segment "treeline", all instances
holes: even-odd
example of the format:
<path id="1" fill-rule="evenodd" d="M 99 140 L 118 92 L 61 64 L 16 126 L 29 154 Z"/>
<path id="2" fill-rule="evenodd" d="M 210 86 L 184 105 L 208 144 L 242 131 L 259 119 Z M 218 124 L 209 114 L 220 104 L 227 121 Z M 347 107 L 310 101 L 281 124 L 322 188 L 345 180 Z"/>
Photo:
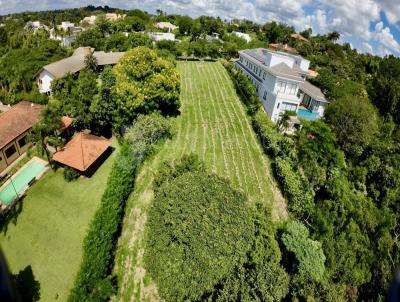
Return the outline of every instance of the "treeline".
<path id="1" fill-rule="evenodd" d="M 400 143 L 399 128 L 390 120 L 381 118 L 368 98 L 350 94 L 346 97 L 334 101 L 328 106 L 325 118 L 319 121 L 309 122 L 303 121 L 301 130 L 291 137 L 280 134 L 277 128 L 270 121 L 262 109 L 252 114 L 254 128 L 266 152 L 274 160 L 273 167 L 278 181 L 287 200 L 291 218 L 300 222 L 308 228 L 312 239 L 320 243 L 324 254 L 323 271 L 319 278 L 292 279 L 289 294 L 292 298 L 317 299 L 327 301 L 344 301 L 353 300 L 376 301 L 384 300 L 396 269 L 400 264 L 398 235 L 398 204 L 400 200 Z M 226 65 L 250 113 L 255 112 L 247 98 L 255 92 L 247 78 L 233 69 L 232 65 Z M 290 272 L 293 267 L 298 267 L 298 262 L 286 258 L 285 269 Z"/>

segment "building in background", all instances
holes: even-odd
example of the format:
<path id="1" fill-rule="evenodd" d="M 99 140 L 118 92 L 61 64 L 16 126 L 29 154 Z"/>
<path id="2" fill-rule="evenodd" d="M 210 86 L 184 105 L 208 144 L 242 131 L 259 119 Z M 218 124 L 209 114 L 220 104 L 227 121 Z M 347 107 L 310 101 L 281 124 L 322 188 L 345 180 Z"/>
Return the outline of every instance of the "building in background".
<path id="1" fill-rule="evenodd" d="M 58 41 L 60 41 L 60 44 L 65 47 L 70 47 L 77 37 L 82 33 L 83 29 L 82 27 L 76 26 L 75 25 L 75 24 L 68 21 L 64 21 L 59 25 L 58 24 L 57 29 L 56 31 L 53 27 L 50 31 L 50 39 Z"/>
<path id="2" fill-rule="evenodd" d="M 232 34 L 236 35 L 238 37 L 243 39 L 248 43 L 250 43 L 252 39 L 251 38 L 249 34 L 235 31 L 233 31 Z"/>
<path id="3" fill-rule="evenodd" d="M 78 72 L 85 67 L 85 56 L 92 55 L 96 58 L 98 66 L 111 65 L 115 65 L 121 58 L 125 53 L 123 52 L 113 52 L 95 51 L 94 48 L 86 47 L 79 47 L 74 51 L 73 55 L 69 57 L 55 62 L 47 65 L 40 69 L 36 76 L 38 88 L 41 93 L 51 94 L 51 84 L 54 79 L 61 78 L 69 73 L 73 74 Z"/>
<path id="4" fill-rule="evenodd" d="M 154 41 L 152 42 L 156 42 L 164 40 L 172 41 L 176 41 L 175 36 L 175 34 L 168 32 L 169 33 L 161 32 L 152 32 L 148 33 L 149 37 Z"/>
<path id="5" fill-rule="evenodd" d="M 178 28 L 179 27 L 169 22 L 159 22 L 155 24 L 155 27 L 161 29 L 167 29 L 169 33 L 170 32 L 171 32 Z"/>
<path id="6" fill-rule="evenodd" d="M 273 122 L 277 122 L 286 111 L 296 112 L 299 119 L 315 120 L 323 116 L 325 107 L 328 102 L 319 88 L 313 85 L 306 80 L 309 73 L 309 66 L 310 62 L 300 56 L 282 52 L 278 52 L 261 48 L 239 51 L 239 59 L 235 62 L 236 69 L 244 73 L 251 81 L 256 86 L 256 90 L 262 101 L 264 109 Z"/>

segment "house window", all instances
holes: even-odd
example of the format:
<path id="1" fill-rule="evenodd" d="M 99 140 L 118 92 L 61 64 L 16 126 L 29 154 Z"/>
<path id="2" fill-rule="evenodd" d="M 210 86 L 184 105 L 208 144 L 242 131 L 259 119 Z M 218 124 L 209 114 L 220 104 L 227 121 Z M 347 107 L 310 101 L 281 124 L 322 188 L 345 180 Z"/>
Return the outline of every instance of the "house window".
<path id="1" fill-rule="evenodd" d="M 264 72 L 263 72 L 263 77 L 264 81 L 266 77 L 266 73 Z"/>
<path id="2" fill-rule="evenodd" d="M 266 100 L 267 96 L 267 90 L 265 90 L 263 95 L 263 99 Z"/>
<path id="3" fill-rule="evenodd" d="M 261 77 L 261 76 L 262 71 L 260 67 L 259 73 L 259 77 Z"/>
<path id="4" fill-rule="evenodd" d="M 290 111 L 296 111 L 297 107 L 297 105 L 295 104 L 283 102 L 282 104 L 281 111 L 281 112 Z"/>
<path id="5" fill-rule="evenodd" d="M 277 84 L 277 92 L 280 93 L 285 93 L 286 87 L 286 82 L 282 81 L 278 81 Z"/>
<path id="6" fill-rule="evenodd" d="M 27 136 L 25 136 L 19 140 L 18 143 L 18 144 L 20 148 L 24 147 L 27 143 Z"/>
<path id="7" fill-rule="evenodd" d="M 286 93 L 290 95 L 295 95 L 297 86 L 295 85 L 297 84 L 292 83 L 288 83 L 287 86 Z"/>
<path id="8" fill-rule="evenodd" d="M 5 150 L 5 154 L 7 158 L 9 158 L 15 154 L 16 153 L 16 149 L 14 145 L 11 146 L 7 149 Z"/>
<path id="9" fill-rule="evenodd" d="M 280 105 L 280 103 L 277 104 L 277 109 L 279 109 Z"/>

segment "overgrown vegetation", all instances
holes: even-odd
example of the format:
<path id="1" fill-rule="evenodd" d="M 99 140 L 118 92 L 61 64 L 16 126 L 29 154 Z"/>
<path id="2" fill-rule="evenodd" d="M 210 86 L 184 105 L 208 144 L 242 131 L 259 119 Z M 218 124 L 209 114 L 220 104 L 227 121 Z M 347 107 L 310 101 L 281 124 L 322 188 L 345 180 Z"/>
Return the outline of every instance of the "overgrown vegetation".
<path id="1" fill-rule="evenodd" d="M 149 213 L 145 261 L 150 274 L 157 283 L 161 295 L 166 301 L 197 300 L 205 300 L 210 299 L 224 301 L 243 296 L 249 299 L 282 298 L 287 290 L 288 277 L 279 264 L 280 252 L 272 232 L 271 224 L 266 221 L 265 212 L 261 215 L 252 210 L 244 195 L 232 189 L 228 181 L 206 171 L 204 164 L 192 155 L 181 158 L 180 162 L 173 164 L 164 163 L 154 183 L 155 197 Z"/>

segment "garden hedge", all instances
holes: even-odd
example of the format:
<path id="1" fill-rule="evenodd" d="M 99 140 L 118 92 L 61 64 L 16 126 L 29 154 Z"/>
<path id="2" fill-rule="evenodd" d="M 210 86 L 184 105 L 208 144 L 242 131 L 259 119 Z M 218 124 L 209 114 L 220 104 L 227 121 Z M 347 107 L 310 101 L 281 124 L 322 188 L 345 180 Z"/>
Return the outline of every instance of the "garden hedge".
<path id="1" fill-rule="evenodd" d="M 144 116 L 139 116 L 132 128 L 128 130 L 126 142 L 122 147 L 114 162 L 100 205 L 91 223 L 83 245 L 83 255 L 80 269 L 75 280 L 74 286 L 70 294 L 68 301 L 106 301 L 115 292 L 115 285 L 110 274 L 113 266 L 114 248 L 116 243 L 124 213 L 125 203 L 133 189 L 137 168 L 151 153 L 154 149 L 154 144 L 166 137 L 170 135 L 169 126 L 166 120 L 159 115 L 155 114 Z M 133 140 L 137 144 L 130 144 Z"/>

